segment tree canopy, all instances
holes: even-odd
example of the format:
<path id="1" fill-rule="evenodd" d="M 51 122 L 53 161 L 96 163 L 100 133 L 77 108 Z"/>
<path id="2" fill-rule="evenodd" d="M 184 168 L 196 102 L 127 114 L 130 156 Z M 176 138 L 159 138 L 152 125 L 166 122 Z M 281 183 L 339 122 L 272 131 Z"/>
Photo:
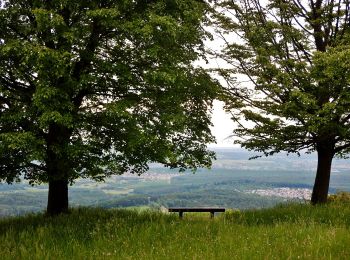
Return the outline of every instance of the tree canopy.
<path id="1" fill-rule="evenodd" d="M 203 54 L 203 39 L 208 36 L 203 27 L 208 7 L 203 1 L 189 0 L 136 1 L 58 0 L 45 1 L 37 0 L 1 0 L 0 20 L 0 180 L 11 183 L 23 176 L 31 183 L 49 183 L 48 213 L 55 214 L 68 210 L 68 183 L 72 183 L 76 178 L 91 178 L 98 181 L 113 174 L 121 174 L 127 171 L 140 174 L 147 170 L 149 162 L 158 162 L 170 167 L 178 167 L 182 169 L 209 166 L 214 155 L 206 149 L 205 143 L 215 141 L 209 130 L 210 120 L 209 110 L 216 93 L 216 84 L 204 70 L 193 66 L 193 62 Z"/>
<path id="2" fill-rule="evenodd" d="M 321 203 L 327 200 L 332 160 L 334 156 L 346 156 L 350 150 L 350 58 L 350 25 L 350 1 L 336 0 L 327 1 L 317 0 L 304 1 L 300 0 L 269 0 L 265 1 L 253 0 L 240 0 L 236 1 L 219 1 L 216 11 L 217 30 L 226 44 L 225 49 L 218 55 L 230 65 L 219 70 L 221 76 L 226 80 L 225 97 L 228 110 L 232 112 L 232 118 L 239 124 L 234 133 L 238 138 L 237 142 L 247 149 L 263 152 L 266 156 L 283 151 L 290 153 L 311 152 L 317 151 L 318 157 L 318 165 L 312 197 L 312 203 Z"/>

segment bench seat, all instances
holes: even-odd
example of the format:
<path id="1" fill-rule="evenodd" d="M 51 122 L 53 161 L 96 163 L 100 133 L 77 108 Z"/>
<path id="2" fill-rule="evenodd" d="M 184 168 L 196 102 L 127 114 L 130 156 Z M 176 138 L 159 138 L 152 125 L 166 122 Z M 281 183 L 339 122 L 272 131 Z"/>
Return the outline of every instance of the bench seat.
<path id="1" fill-rule="evenodd" d="M 184 212 L 210 212 L 210 217 L 213 218 L 215 212 L 225 212 L 225 208 L 215 207 L 172 207 L 168 208 L 169 213 L 170 212 L 177 212 L 179 213 L 179 217 L 182 218 Z"/>

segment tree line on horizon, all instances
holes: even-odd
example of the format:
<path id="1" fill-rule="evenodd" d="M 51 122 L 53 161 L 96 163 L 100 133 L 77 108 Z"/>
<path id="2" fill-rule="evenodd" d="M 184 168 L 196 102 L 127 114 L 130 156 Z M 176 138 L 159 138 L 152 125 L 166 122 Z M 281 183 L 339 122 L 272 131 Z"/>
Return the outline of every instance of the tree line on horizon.
<path id="1" fill-rule="evenodd" d="M 99 182 L 110 175 L 128 172 L 140 174 L 148 170 L 148 163 L 157 162 L 169 167 L 184 170 L 210 166 L 216 154 L 206 149 L 206 144 L 216 140 L 210 131 L 212 102 L 216 99 L 222 100 L 238 126 L 234 131 L 236 142 L 246 149 L 261 152 L 267 156 L 283 151 L 290 153 L 318 152 L 318 163 L 311 203 L 316 204 L 327 202 L 332 160 L 335 156 L 346 157 L 350 148 L 350 93 L 349 89 L 350 71 L 350 4 L 348 0 L 327 1 L 317 0 L 271 0 L 267 1 L 251 0 L 228 1 L 174 0 L 145 1 L 49 0 L 0 0 L 0 180 L 11 184 L 23 176 L 32 184 L 49 183 L 47 211 L 50 216 L 68 211 L 68 186 L 78 178 L 90 178 Z M 207 29 L 212 27 L 226 45 L 220 50 L 208 51 L 204 42 L 214 37 Z M 207 70 L 193 64 L 200 59 L 207 60 L 213 58 L 224 60 L 228 66 Z"/>

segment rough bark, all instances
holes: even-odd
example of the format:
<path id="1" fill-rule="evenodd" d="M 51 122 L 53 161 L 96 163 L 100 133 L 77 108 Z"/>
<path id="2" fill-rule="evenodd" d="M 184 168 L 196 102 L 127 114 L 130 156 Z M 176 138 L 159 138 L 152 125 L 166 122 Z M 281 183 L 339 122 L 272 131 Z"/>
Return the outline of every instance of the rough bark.
<path id="1" fill-rule="evenodd" d="M 50 215 L 57 215 L 59 214 L 68 212 L 68 181 L 63 179 L 59 180 L 53 180 L 49 181 L 48 203 L 47 204 L 47 214 Z"/>
<path id="2" fill-rule="evenodd" d="M 326 203 L 327 201 L 329 187 L 331 170 L 332 160 L 334 156 L 334 148 L 330 145 L 318 145 L 317 151 L 318 159 L 317 169 L 315 181 L 312 194 L 311 201 L 312 205 Z"/>
<path id="3" fill-rule="evenodd" d="M 66 127 L 56 124 L 52 124 L 49 129 L 47 141 L 47 157 L 48 179 L 49 187 L 47 209 L 47 215 L 57 215 L 68 211 L 68 180 L 69 172 L 71 168 L 67 155 L 67 148 L 71 134 L 71 130 Z"/>

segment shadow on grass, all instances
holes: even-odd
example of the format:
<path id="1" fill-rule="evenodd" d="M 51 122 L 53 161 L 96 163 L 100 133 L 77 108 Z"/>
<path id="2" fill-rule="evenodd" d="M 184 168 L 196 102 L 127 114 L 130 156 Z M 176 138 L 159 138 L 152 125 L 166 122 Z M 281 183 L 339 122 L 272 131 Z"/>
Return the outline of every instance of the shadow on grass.
<path id="1" fill-rule="evenodd" d="M 43 213 L 32 214 L 16 217 L 12 217 L 0 219 L 0 237 L 9 232 L 16 236 L 24 232 L 34 233 L 34 231 L 43 228 L 53 236 L 58 237 L 67 235 L 67 233 L 74 234 L 74 237 L 82 241 L 88 242 L 91 238 L 94 230 L 107 229 L 104 231 L 108 232 L 108 223 L 113 222 L 118 222 L 122 225 L 130 225 L 137 226 L 152 222 L 168 222 L 169 224 L 172 222 L 177 221 L 177 217 L 172 215 L 167 215 L 160 212 L 152 211 L 141 211 L 126 209 L 108 209 L 96 208 L 83 207 L 79 208 L 73 208 L 67 213 L 56 216 L 48 216 Z"/>

